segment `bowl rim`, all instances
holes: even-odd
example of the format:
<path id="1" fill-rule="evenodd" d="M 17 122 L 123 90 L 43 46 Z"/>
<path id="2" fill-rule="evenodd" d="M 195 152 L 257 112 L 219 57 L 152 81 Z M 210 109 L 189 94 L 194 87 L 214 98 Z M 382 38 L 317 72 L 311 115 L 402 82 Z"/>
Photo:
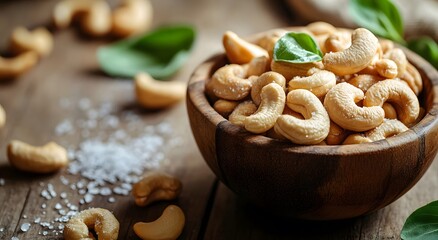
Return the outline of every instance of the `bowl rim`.
<path id="1" fill-rule="evenodd" d="M 355 155 L 382 151 L 399 146 L 405 145 L 425 136 L 431 129 L 438 126 L 438 72 L 432 65 L 415 53 L 399 45 L 405 53 L 409 62 L 417 68 L 423 80 L 423 87 L 425 76 L 430 83 L 430 87 L 428 95 L 423 97 L 424 101 L 430 100 L 429 108 L 421 120 L 407 131 L 389 138 L 369 143 L 346 145 L 301 145 L 295 144 L 289 141 L 271 138 L 263 135 L 250 133 L 242 128 L 233 124 L 214 110 L 205 93 L 205 82 L 210 78 L 218 63 L 225 60 L 226 56 L 224 52 L 214 54 L 199 65 L 193 72 L 188 82 L 187 95 L 187 101 L 191 101 L 196 110 L 198 111 L 214 125 L 217 129 L 220 124 L 222 130 L 241 138 L 241 140 L 249 144 L 266 145 L 272 146 L 274 144 L 278 146 L 277 150 L 280 149 L 290 152 L 320 155 Z M 247 38 L 253 41 L 266 32 L 275 31 L 279 29 L 295 30 L 296 29 L 304 29 L 301 27 L 290 27 L 274 29 L 255 34 Z M 424 94 L 424 86 L 423 91 L 419 94 Z"/>

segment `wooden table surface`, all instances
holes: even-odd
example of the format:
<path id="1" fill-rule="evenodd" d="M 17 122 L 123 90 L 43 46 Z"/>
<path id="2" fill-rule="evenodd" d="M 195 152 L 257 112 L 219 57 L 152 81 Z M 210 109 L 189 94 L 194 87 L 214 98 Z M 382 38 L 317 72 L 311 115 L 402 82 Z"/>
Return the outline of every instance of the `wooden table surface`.
<path id="1" fill-rule="evenodd" d="M 99 71 L 95 53 L 98 47 L 109 42 L 109 39 L 94 39 L 83 37 L 73 28 L 54 32 L 55 46 L 51 55 L 41 60 L 35 68 L 14 81 L 0 84 L 0 103 L 7 111 L 7 123 L 0 131 L 0 190 L 0 239 L 10 239 L 15 236 L 21 239 L 62 239 L 61 233 L 34 223 L 36 217 L 49 222 L 57 217 L 56 203 L 62 200 L 58 197 L 48 200 L 40 194 L 52 184 L 57 193 L 66 192 L 70 202 L 82 209 L 93 207 L 103 207 L 112 211 L 121 223 L 119 239 L 138 239 L 132 229 L 134 223 L 140 221 L 151 221 L 158 217 L 164 208 L 171 203 L 181 206 L 186 215 L 186 224 L 180 239 L 399 239 L 402 226 L 407 217 L 413 210 L 438 198 L 438 164 L 436 160 L 423 178 L 408 193 L 392 204 L 370 215 L 350 220 L 327 222 L 310 222 L 286 219 L 268 215 L 250 206 L 241 200 L 217 180 L 203 160 L 192 137 L 184 102 L 163 111 L 144 111 L 135 104 L 132 81 L 108 77 Z M 136 124 L 155 127 L 162 122 L 169 124 L 172 131 L 169 139 L 179 139 L 178 144 L 161 150 L 168 160 L 163 162 L 159 168 L 178 177 L 184 186 L 180 197 L 174 201 L 158 203 L 142 208 L 136 206 L 131 196 L 114 195 L 115 203 L 108 202 L 108 196 L 96 195 L 91 203 L 79 204 L 82 195 L 61 182 L 66 179 L 75 184 L 82 179 L 81 174 L 73 175 L 64 170 L 52 175 L 33 175 L 17 171 L 9 165 L 6 155 L 6 144 L 13 139 L 18 139 L 38 146 L 52 140 L 74 149 L 87 139 L 93 139 L 103 132 L 96 131 L 88 133 L 74 131 L 69 134 L 60 134 L 60 123 L 67 120 L 73 122 L 86 119 L 85 112 L 79 107 L 85 104 L 97 108 L 105 104 L 112 105 L 112 114 L 119 120 L 128 113 Z M 188 23 L 195 26 L 198 33 L 196 44 L 188 62 L 171 80 L 186 82 L 196 66 L 211 55 L 222 50 L 221 37 L 224 31 L 231 30 L 243 36 L 273 28 L 301 23 L 286 11 L 286 5 L 279 1 L 257 0 L 253 1 L 215 0 L 153 0 L 154 14 L 153 27 L 175 23 Z M 13 28 L 21 25 L 32 27 L 49 24 L 51 11 L 56 1 L 48 0 L 33 1 L 15 0 L 0 3 L 0 49 L 6 49 L 8 37 Z M 19 230 L 22 223 L 32 223 L 27 233 Z M 128 131 L 128 124 L 119 124 L 119 129 Z M 111 128 L 104 129 L 105 133 L 110 134 Z M 47 236 L 41 235 L 46 230 Z M 44 203 L 47 207 L 42 209 Z"/>

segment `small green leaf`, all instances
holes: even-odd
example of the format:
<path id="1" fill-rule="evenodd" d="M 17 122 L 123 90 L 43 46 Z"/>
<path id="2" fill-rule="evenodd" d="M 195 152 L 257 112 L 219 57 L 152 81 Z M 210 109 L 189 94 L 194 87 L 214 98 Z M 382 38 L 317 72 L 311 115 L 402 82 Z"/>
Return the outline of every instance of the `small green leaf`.
<path id="1" fill-rule="evenodd" d="M 144 35 L 131 38 L 117 42 L 108 46 L 102 47 L 97 51 L 98 60 L 103 71 L 110 76 L 125 77 L 131 78 L 140 72 L 147 72 L 153 77 L 159 79 L 166 79 L 175 73 L 183 64 L 186 60 L 195 40 L 196 33 L 192 27 L 183 25 L 175 26 L 162 27 Z"/>
<path id="2" fill-rule="evenodd" d="M 368 29 L 374 33 L 378 35 L 392 40 L 400 43 L 404 44 L 405 42 L 403 38 L 404 32 L 402 19 L 397 7 L 393 3 L 391 0 L 350 0 L 349 9 L 352 16 L 355 22 L 359 25 Z"/>
<path id="3" fill-rule="evenodd" d="M 438 201 L 434 201 L 414 211 L 407 219 L 402 229 L 401 236 L 402 240 L 434 240 L 438 239 Z"/>
<path id="4" fill-rule="evenodd" d="M 320 61 L 322 60 L 322 53 L 318 45 L 313 38 L 309 35 L 305 33 L 301 33 L 289 32 L 279 39 L 276 43 L 274 47 L 274 61 L 278 61 L 294 63 L 306 63 Z"/>
<path id="5" fill-rule="evenodd" d="M 438 68 L 438 45 L 434 40 L 429 37 L 421 37 L 421 38 L 410 40 L 408 43 L 408 48 L 415 52 L 421 56 L 434 66 L 437 70 Z"/>

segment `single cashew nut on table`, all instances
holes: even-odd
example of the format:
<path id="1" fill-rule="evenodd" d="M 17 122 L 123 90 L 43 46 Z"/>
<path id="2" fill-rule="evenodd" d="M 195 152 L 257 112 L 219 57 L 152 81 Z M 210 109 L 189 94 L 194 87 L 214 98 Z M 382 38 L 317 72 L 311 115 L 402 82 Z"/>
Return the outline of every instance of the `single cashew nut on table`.
<path id="1" fill-rule="evenodd" d="M 6 113 L 3 107 L 0 104 L 0 129 L 5 125 L 6 119 Z"/>
<path id="2" fill-rule="evenodd" d="M 125 37 L 140 33 L 146 31 L 150 27 L 152 22 L 153 12 L 152 6 L 149 0 L 124 0 L 121 6 L 113 11 L 112 16 L 112 33 L 120 37 Z"/>
<path id="3" fill-rule="evenodd" d="M 119 222 L 111 212 L 106 209 L 100 208 L 89 208 L 91 209 L 84 210 L 75 216 L 71 218 L 65 226 L 64 231 L 64 236 L 65 240 L 93 240 L 94 238 L 90 232 L 89 233 L 89 229 L 93 229 L 97 235 L 99 240 L 117 240 L 119 231 Z"/>
<path id="4" fill-rule="evenodd" d="M 267 51 L 259 46 L 248 42 L 242 39 L 236 34 L 230 31 L 226 31 L 223 36 L 223 45 L 225 49 L 226 54 L 230 62 L 234 64 L 245 64 L 250 62 L 253 58 L 262 56 L 269 57 L 269 55 Z"/>
<path id="5" fill-rule="evenodd" d="M 30 31 L 23 27 L 18 27 L 13 30 L 10 40 L 10 48 L 14 53 L 19 54 L 29 51 L 34 51 L 40 56 L 45 56 L 49 54 L 52 50 L 53 46 L 53 37 L 51 33 L 47 29 L 43 28 L 38 28 L 32 31 Z"/>
<path id="6" fill-rule="evenodd" d="M 336 85 L 336 76 L 332 72 L 324 70 L 320 70 L 314 68 L 309 71 L 310 76 L 306 77 L 295 77 L 290 80 L 288 84 L 288 90 L 291 91 L 297 89 L 305 89 L 310 91 L 318 97 L 323 97 L 332 87 Z"/>
<path id="7" fill-rule="evenodd" d="M 171 81 L 159 81 L 152 78 L 149 74 L 145 73 L 140 73 L 135 76 L 135 91 L 137 102 L 142 106 L 146 108 L 153 109 L 158 109 L 168 107 L 177 103 L 185 98 L 186 90 L 186 84 L 182 82 Z"/>
<path id="8" fill-rule="evenodd" d="M 253 114 L 257 111 L 257 105 L 255 104 L 251 101 L 245 101 L 241 103 L 240 103 L 229 116 L 229 121 L 234 124 L 238 126 L 244 126 L 245 119 L 249 116 Z"/>
<path id="9" fill-rule="evenodd" d="M 276 72 L 270 71 L 265 73 L 264 73 L 257 78 L 252 84 L 251 93 L 251 97 L 253 101 L 257 106 L 260 105 L 261 99 L 260 93 L 263 87 L 270 83 L 276 83 L 282 87 L 283 88 L 285 88 L 286 80 L 282 75 Z"/>
<path id="10" fill-rule="evenodd" d="M 357 106 L 356 103 L 362 100 L 364 97 L 363 91 L 346 82 L 338 84 L 331 89 L 329 91 L 326 95 L 324 101 L 324 105 L 330 117 L 330 119 L 343 128 L 349 130 L 360 132 L 369 130 L 378 126 L 383 122 L 384 116 L 384 110 L 380 106 L 362 107 Z"/>
<path id="11" fill-rule="evenodd" d="M 153 171 L 146 174 L 140 181 L 133 185 L 132 193 L 138 206 L 146 206 L 153 202 L 165 200 L 171 200 L 176 198 L 180 194 L 182 187 L 182 183 L 177 179 L 167 174 L 160 172 Z"/>
<path id="12" fill-rule="evenodd" d="M 228 100 L 233 100 L 235 101 L 244 99 L 251 91 L 252 82 L 245 78 L 246 76 L 246 72 L 245 68 L 240 65 L 234 64 L 229 64 L 218 69 L 213 75 L 208 83 L 206 87 L 212 91 L 214 95 L 220 98 Z"/>
<path id="13" fill-rule="evenodd" d="M 139 222 L 134 224 L 133 229 L 137 236 L 144 240 L 176 240 L 181 234 L 185 224 L 185 216 L 183 211 L 178 206 L 174 205 L 169 205 L 163 212 L 161 216 L 156 220 L 152 222 Z"/>
<path id="14" fill-rule="evenodd" d="M 12 58 L 4 58 L 0 57 L 0 80 L 12 79 L 17 77 L 23 74 L 29 70 L 34 66 L 36 65 L 38 60 L 38 56 L 36 52 L 30 51 L 31 52 L 26 52 Z"/>
<path id="15" fill-rule="evenodd" d="M 287 106 L 292 110 L 298 112 L 304 116 L 304 120 L 288 115 L 282 115 L 278 118 L 274 128 L 276 132 L 282 135 L 294 143 L 307 145 L 320 143 L 327 137 L 330 127 L 330 120 L 326 110 L 321 102 L 314 94 L 307 90 L 303 89 L 297 89 L 289 92 L 287 96 Z"/>
<path id="16" fill-rule="evenodd" d="M 343 51 L 339 52 L 331 53 L 326 53 L 323 58 L 322 62 L 327 70 L 331 71 L 336 74 L 341 76 L 344 75 L 353 74 L 358 72 L 366 67 L 370 64 L 378 49 L 379 44 L 378 39 L 368 30 L 363 28 L 359 28 L 354 30 L 352 34 L 351 46 Z"/>
<path id="17" fill-rule="evenodd" d="M 235 101 L 231 101 L 222 99 L 218 99 L 214 104 L 213 107 L 216 111 L 217 112 L 225 118 L 229 118 L 228 117 L 233 111 L 239 103 L 240 102 Z"/>
<path id="18" fill-rule="evenodd" d="M 26 143 L 17 140 L 13 140 L 8 144 L 7 151 L 8 158 L 11 165 L 22 171 L 37 173 L 49 173 L 54 172 L 58 170 L 67 165 L 69 161 L 67 155 L 67 151 L 61 146 L 53 142 L 50 142 L 43 146 L 38 147 L 32 146 Z"/>

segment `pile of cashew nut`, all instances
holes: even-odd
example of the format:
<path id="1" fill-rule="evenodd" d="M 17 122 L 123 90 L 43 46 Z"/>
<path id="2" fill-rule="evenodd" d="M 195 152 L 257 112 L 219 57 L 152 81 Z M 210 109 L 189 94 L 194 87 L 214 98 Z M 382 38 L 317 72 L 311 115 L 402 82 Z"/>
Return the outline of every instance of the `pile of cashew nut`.
<path id="1" fill-rule="evenodd" d="M 213 103 L 213 108 L 232 123 L 244 128 L 249 132 L 274 138 L 287 139 L 296 144 L 308 145 L 319 144 L 325 145 L 350 144 L 378 141 L 402 133 L 421 119 L 425 111 L 420 106 L 417 95 L 422 91 L 423 84 L 420 72 L 408 61 L 404 52 L 391 41 L 377 38 L 368 29 L 360 28 L 354 30 L 338 29 L 327 23 L 316 22 L 296 30 L 308 34 L 313 37 L 323 53 L 322 61 L 307 63 L 292 63 L 273 60 L 273 49 L 277 40 L 289 31 L 285 29 L 276 29 L 267 32 L 252 42 L 246 41 L 230 31 L 224 32 L 223 43 L 227 57 L 230 63 L 216 70 L 212 76 L 206 83 L 206 94 Z"/>

